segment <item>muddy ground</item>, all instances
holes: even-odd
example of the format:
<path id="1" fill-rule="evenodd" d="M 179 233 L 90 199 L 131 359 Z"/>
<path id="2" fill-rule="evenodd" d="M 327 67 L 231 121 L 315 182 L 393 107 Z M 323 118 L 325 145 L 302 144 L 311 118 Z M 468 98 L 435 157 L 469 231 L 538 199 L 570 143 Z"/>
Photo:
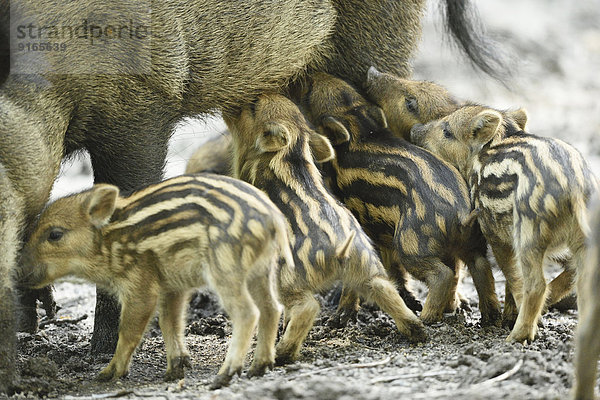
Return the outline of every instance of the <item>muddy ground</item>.
<path id="1" fill-rule="evenodd" d="M 334 310 L 335 294 L 321 296 L 322 312 L 303 347 L 299 361 L 286 367 L 279 367 L 259 379 L 235 378 L 230 387 L 212 392 L 206 389 L 223 359 L 230 334 L 230 326 L 211 296 L 205 293 L 196 296 L 190 309 L 186 340 L 192 356 L 193 367 L 182 382 L 163 383 L 162 378 L 166 365 L 163 340 L 154 322 L 133 359 L 130 375 L 116 383 L 99 384 L 92 379 L 110 359 L 110 355 L 98 358 L 89 357 L 89 341 L 93 325 L 94 291 L 89 284 L 67 280 L 56 285 L 59 310 L 57 323 L 42 319 L 42 328 L 37 335 L 19 334 L 19 369 L 22 375 L 20 391 L 14 398 L 102 398 L 311 399 L 385 399 L 390 398 L 421 399 L 447 398 L 490 399 L 557 399 L 566 397 L 572 383 L 573 333 L 577 317 L 576 311 L 552 311 L 544 316 L 538 339 L 531 345 L 508 344 L 503 341 L 509 332 L 503 328 L 480 328 L 476 294 L 468 276 L 462 288 L 471 302 L 472 312 L 446 316 L 443 322 L 426 328 L 431 339 L 427 344 L 412 346 L 396 332 L 390 317 L 367 305 L 359 313 L 358 321 L 343 329 L 328 328 L 326 321 Z M 514 78 L 509 89 L 471 70 L 457 54 L 441 43 L 440 17 L 431 4 L 420 53 L 414 62 L 416 77 L 441 82 L 458 96 L 501 107 L 524 106 L 530 113 L 529 130 L 535 133 L 566 139 L 581 150 L 598 171 L 600 164 L 600 80 L 600 2 L 596 0 L 577 1 L 561 0 L 505 1 L 477 2 L 486 26 L 515 57 Z M 185 121 L 173 139 L 167 177 L 180 173 L 194 148 L 223 126 L 221 121 Z M 53 194 L 58 196 L 91 184 L 89 164 L 85 159 L 67 167 Z M 503 276 L 496 272 L 498 294 L 503 299 Z M 416 289 L 422 299 L 425 293 L 418 284 Z M 558 271 L 550 268 L 549 277 Z"/>
<path id="2" fill-rule="evenodd" d="M 48 324 L 42 319 L 43 328 L 37 335 L 19 334 L 20 367 L 22 372 L 21 393 L 14 397 L 31 398 L 42 397 L 71 399 L 124 397 L 128 398 L 283 399 L 381 399 L 394 398 L 421 399 L 459 397 L 472 399 L 565 398 L 571 382 L 572 332 L 576 322 L 576 312 L 560 313 L 554 310 L 545 316 L 539 339 L 531 345 L 509 344 L 503 342 L 509 330 L 493 327 L 483 328 L 478 324 L 479 314 L 473 301 L 471 313 L 447 314 L 443 322 L 426 328 L 431 339 L 427 344 L 414 346 L 398 333 L 391 318 L 373 307 L 365 306 L 360 310 L 357 321 L 342 329 L 329 328 L 327 321 L 335 309 L 335 290 L 321 297 L 322 312 L 306 341 L 299 361 L 286 367 L 278 367 L 261 378 L 235 377 L 230 387 L 211 392 L 207 387 L 223 360 L 231 331 L 230 326 L 210 293 L 201 292 L 193 299 L 186 331 L 186 341 L 191 352 L 193 368 L 187 372 L 185 380 L 173 383 L 161 382 L 166 366 L 164 344 L 155 320 L 133 359 L 129 376 L 116 383 L 96 383 L 92 379 L 110 359 L 110 355 L 94 359 L 88 355 L 93 309 L 93 287 L 85 283 L 72 281 L 57 285 L 57 300 L 61 305 L 58 322 Z M 470 297 L 474 298 L 471 281 L 466 279 L 464 288 Z M 502 289 L 504 283 L 498 282 L 498 290 Z M 425 293 L 417 286 L 421 296 Z"/>

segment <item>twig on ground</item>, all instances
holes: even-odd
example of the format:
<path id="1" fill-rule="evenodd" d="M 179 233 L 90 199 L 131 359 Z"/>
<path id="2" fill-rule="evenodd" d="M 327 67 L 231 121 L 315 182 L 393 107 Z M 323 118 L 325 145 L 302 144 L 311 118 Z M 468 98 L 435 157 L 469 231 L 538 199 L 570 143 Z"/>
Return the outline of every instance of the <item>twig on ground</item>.
<path id="1" fill-rule="evenodd" d="M 440 371 L 435 371 L 419 373 L 405 374 L 386 377 L 378 378 L 371 380 L 370 383 L 371 384 L 390 382 L 395 380 L 404 379 L 420 378 L 437 376 L 448 375 L 453 375 L 457 373 L 456 371 L 452 370 L 442 370 Z"/>
<path id="2" fill-rule="evenodd" d="M 39 327 L 41 329 L 51 324 L 58 325 L 72 324 L 76 324 L 83 320 L 87 319 L 88 315 L 87 314 L 83 314 L 83 315 L 77 318 L 54 318 L 43 321 L 40 322 Z"/>
<path id="3" fill-rule="evenodd" d="M 429 391 L 424 393 L 408 393 L 412 399 L 418 400 L 422 399 L 427 400 L 452 397 L 459 398 L 470 398 L 475 393 L 482 388 L 491 386 L 495 383 L 505 380 L 514 375 L 523 365 L 523 361 L 521 358 L 511 369 L 500 375 L 482 382 L 463 388 L 458 388 L 450 390 L 447 388 L 440 390 Z"/>
<path id="4" fill-rule="evenodd" d="M 168 395 L 158 395 L 154 393 L 148 394 L 143 393 L 139 393 L 133 390 L 121 390 L 121 391 L 109 393 L 101 394 L 92 394 L 90 398 L 94 400 L 109 399 L 114 398 L 118 398 L 132 395 L 132 396 L 144 398 L 155 398 L 160 397 L 168 399 Z M 74 399 L 76 398 L 78 399 L 81 397 L 74 397 L 68 396 L 64 398 L 67 400 Z"/>
<path id="5" fill-rule="evenodd" d="M 507 379 L 519 371 L 519 370 L 523 364 L 523 359 L 520 359 L 511 369 L 507 371 L 502 374 L 479 383 L 472 385 L 472 387 L 476 387 L 489 386 L 493 384 Z"/>
<path id="6" fill-rule="evenodd" d="M 138 395 L 132 390 L 120 390 L 122 391 L 111 393 L 102 394 L 96 395 L 92 395 L 92 399 L 100 399 L 113 398 L 117 398 L 126 396 L 131 395 Z"/>
<path id="7" fill-rule="evenodd" d="M 332 370 L 345 369 L 370 368 L 387 364 L 392 360 L 389 356 L 382 360 L 368 363 L 356 364 L 347 364 L 339 365 L 331 367 L 324 368 L 303 373 L 290 378 L 291 379 L 295 379 L 313 375 Z"/>

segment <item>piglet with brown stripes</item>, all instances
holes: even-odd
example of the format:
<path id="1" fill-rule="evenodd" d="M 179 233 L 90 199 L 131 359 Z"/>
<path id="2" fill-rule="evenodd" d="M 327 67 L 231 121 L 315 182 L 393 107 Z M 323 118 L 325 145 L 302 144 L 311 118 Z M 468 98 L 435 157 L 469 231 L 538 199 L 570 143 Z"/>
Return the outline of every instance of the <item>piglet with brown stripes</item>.
<path id="1" fill-rule="evenodd" d="M 475 206 L 480 210 L 478 218 L 481 228 L 504 274 L 518 308 L 518 316 L 507 341 L 521 342 L 534 340 L 537 332 L 538 322 L 548 294 L 543 268 L 544 258 L 559 252 L 569 255 L 565 264 L 567 271 L 580 272 L 585 256 L 585 239 L 589 229 L 587 219 L 587 202 L 598 189 L 597 181 L 581 154 L 570 145 L 560 140 L 527 134 L 519 130 L 519 124 L 497 110 L 479 105 L 466 105 L 449 115 L 424 125 L 415 125 L 411 131 L 411 139 L 456 166 L 468 182 Z M 571 285 L 565 284 L 563 289 L 568 290 Z M 560 295 L 554 292 L 550 294 L 556 298 Z M 576 273 L 566 273 L 567 278 Z"/>
<path id="2" fill-rule="evenodd" d="M 255 356 L 248 375 L 261 375 L 274 364 L 275 344 L 280 311 L 274 290 L 277 264 L 283 256 L 285 268 L 294 271 L 285 218 L 264 193 L 244 182 L 232 178 L 208 174 L 198 174 L 174 178 L 144 188 L 126 197 L 120 197 L 116 186 L 100 184 L 87 191 L 57 200 L 47 207 L 24 250 L 24 265 L 29 267 L 20 271 L 20 279 L 33 287 L 43 287 L 64 275 L 74 275 L 86 279 L 111 291 L 121 300 L 122 308 L 118 343 L 114 356 L 106 368 L 97 377 L 101 380 L 113 380 L 127 374 L 131 357 L 158 305 L 161 326 L 167 353 L 166 380 L 182 379 L 190 360 L 183 334 L 188 297 L 192 288 L 207 286 L 217 293 L 232 322 L 232 339 L 224 362 L 212 385 L 215 389 L 227 384 L 235 373 L 240 373 L 258 320 L 258 336 Z"/>
<path id="3" fill-rule="evenodd" d="M 456 100 L 444 87 L 433 82 L 408 80 L 388 73 L 379 72 L 372 66 L 368 72 L 364 86 L 368 99 L 381 107 L 384 112 L 391 131 L 394 135 L 410 141 L 410 131 L 413 125 L 420 123 L 424 124 L 444 117 L 464 106 L 475 103 Z M 575 275 L 574 270 L 567 268 L 550 282 L 547 306 L 557 305 L 564 297 L 572 292 Z M 526 130 L 527 114 L 523 108 L 512 110 L 495 110 L 503 116 L 504 123 L 510 125 L 504 130 L 507 135 L 519 134 Z M 503 325 L 512 329 L 517 318 L 518 312 L 511 290 L 510 285 L 505 285 L 505 304 L 503 312 Z M 552 257 L 553 261 L 564 266 L 569 262 L 559 253 Z"/>
<path id="4" fill-rule="evenodd" d="M 264 190 L 287 218 L 289 233 L 294 255 L 295 269 L 285 266 L 281 268 L 278 279 L 281 300 L 284 306 L 286 330 L 277 346 L 276 362 L 280 364 L 297 359 L 302 344 L 312 326 L 319 309 L 319 304 L 313 294 L 331 288 L 334 282 L 341 280 L 347 288 L 376 303 L 395 320 L 398 330 L 414 342 L 425 341 L 426 335 L 423 325 L 405 304 L 387 275 L 370 240 L 352 214 L 328 192 L 313 159 L 313 153 L 318 161 L 326 161 L 334 155 L 328 141 L 310 128 L 299 109 L 288 99 L 280 95 L 262 95 L 253 106 L 243 109 L 239 116 L 225 118 L 234 138 L 234 170 L 237 176 Z"/>
<path id="5" fill-rule="evenodd" d="M 302 105 L 317 129 L 332 141 L 337 156 L 327 165 L 333 184 L 334 192 L 356 216 L 367 233 L 384 253 L 390 253 L 397 263 L 387 263 L 388 273 L 402 282 L 404 269 L 427 285 L 429 292 L 420 317 L 427 324 L 441 320 L 445 311 L 452 312 L 467 301 L 459 296 L 457 290 L 460 270 L 464 262 L 468 267 L 478 292 L 483 324 L 494 324 L 500 321 L 500 307 L 494 288 L 494 281 L 490 264 L 486 256 L 487 246 L 477 224 L 473 224 L 474 214 L 467 186 L 457 170 L 433 154 L 394 135 L 387 127 L 386 119 L 381 109 L 367 101 L 349 84 L 328 74 L 316 73 L 301 94 Z M 351 304 L 352 297 L 344 297 L 344 304 Z"/>

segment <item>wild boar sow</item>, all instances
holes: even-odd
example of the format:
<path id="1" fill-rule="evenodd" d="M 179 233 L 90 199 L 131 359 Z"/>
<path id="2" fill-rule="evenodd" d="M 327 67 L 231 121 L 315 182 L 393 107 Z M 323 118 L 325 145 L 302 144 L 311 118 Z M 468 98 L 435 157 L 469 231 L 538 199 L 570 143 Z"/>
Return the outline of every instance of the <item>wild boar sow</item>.
<path id="1" fill-rule="evenodd" d="M 241 371 L 255 326 L 258 320 L 258 338 L 255 356 L 248 375 L 260 375 L 274 363 L 274 348 L 280 311 L 273 289 L 277 264 L 282 257 L 287 268 L 294 269 L 284 216 L 263 193 L 242 181 L 210 174 L 177 177 L 142 189 L 126 197 L 119 197 L 118 188 L 101 183 L 90 190 L 58 200 L 47 207 L 23 252 L 29 268 L 21 271 L 23 281 L 34 287 L 40 287 L 68 274 L 79 276 L 105 288 L 120 299 L 122 306 L 118 343 L 113 359 L 98 377 L 102 380 L 117 379 L 127 373 L 132 355 L 158 305 L 160 322 L 167 353 L 166 380 L 181 379 L 190 362 L 183 335 L 190 289 L 206 285 L 215 291 L 232 322 L 233 332 L 226 358 L 211 387 L 216 388 L 228 383 L 232 376 Z"/>

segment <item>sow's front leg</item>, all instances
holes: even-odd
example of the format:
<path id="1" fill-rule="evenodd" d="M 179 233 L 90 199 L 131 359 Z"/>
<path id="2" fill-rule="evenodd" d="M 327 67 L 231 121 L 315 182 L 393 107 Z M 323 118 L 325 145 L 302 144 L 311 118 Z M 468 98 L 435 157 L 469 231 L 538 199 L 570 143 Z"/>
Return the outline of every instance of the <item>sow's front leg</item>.
<path id="1" fill-rule="evenodd" d="M 16 356 L 16 328 L 15 299 L 13 287 L 13 279 L 19 241 L 19 228 L 21 224 L 21 208 L 18 203 L 18 198 L 12 187 L 4 169 L 0 163 L 0 339 L 0 387 L 0 393 L 6 392 L 14 383 L 16 376 L 15 370 Z"/>
<path id="2" fill-rule="evenodd" d="M 144 185 L 160 181 L 163 174 L 163 168 L 166 156 L 169 136 L 171 131 L 170 127 L 163 130 L 164 134 L 159 134 L 157 128 L 137 127 L 136 131 L 123 129 L 117 136 L 123 140 L 112 140 L 108 138 L 100 143 L 96 142 L 94 148 L 89 149 L 93 167 L 95 183 L 107 183 L 117 185 L 123 193 Z M 91 350 L 93 354 L 108 353 L 112 354 L 117 346 L 120 306 L 116 298 L 101 288 L 97 288 L 94 327 L 91 342 Z M 147 133 L 141 138 L 138 132 L 143 132 L 147 128 Z"/>

